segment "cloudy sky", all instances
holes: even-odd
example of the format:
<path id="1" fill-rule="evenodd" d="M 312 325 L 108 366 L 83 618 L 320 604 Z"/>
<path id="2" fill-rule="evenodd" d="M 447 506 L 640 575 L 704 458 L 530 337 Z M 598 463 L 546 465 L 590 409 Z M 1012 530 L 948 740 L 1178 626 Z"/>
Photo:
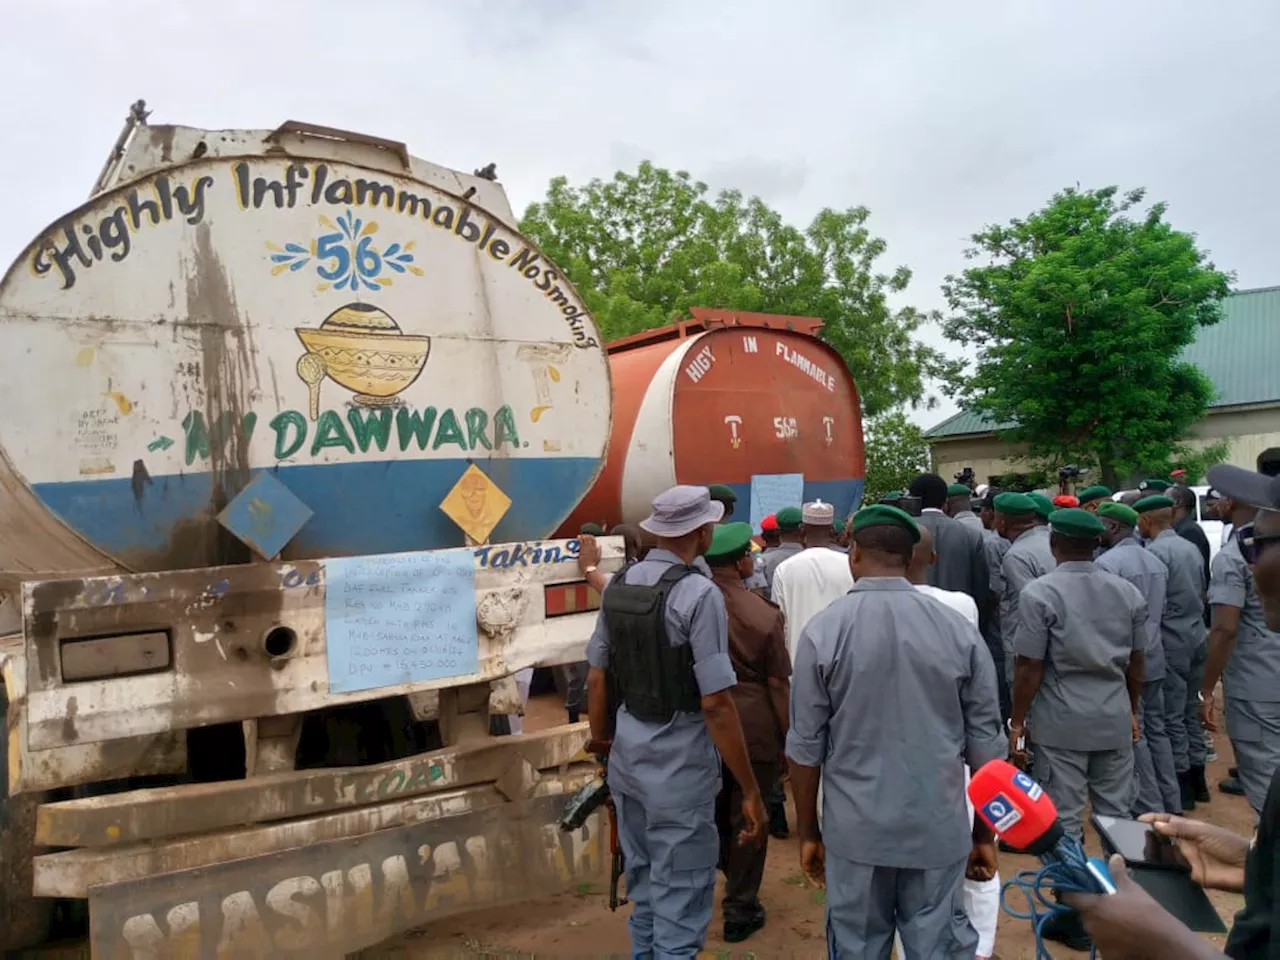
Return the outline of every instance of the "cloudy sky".
<path id="1" fill-rule="evenodd" d="M 1280 136 L 1276 124 L 1280 77 L 1274 58 L 1280 30 L 1280 3 L 1257 0 L 1212 4 L 1179 0 L 1049 0 L 882 1 L 767 0 L 593 0 L 310 0 L 301 3 L 65 0 L 59 4 L 4 0 L 0 54 L 4 143 L 0 172 L 11 187 L 0 227 L 0 252 L 11 258 L 47 223 L 86 197 L 133 99 L 146 98 L 156 121 L 206 127 L 270 128 L 292 118 L 400 139 L 418 156 L 468 171 L 493 160 L 517 210 L 541 196 L 549 177 L 563 173 L 576 183 L 646 159 L 761 196 L 801 224 L 823 206 L 869 205 L 874 229 L 890 243 L 885 267 L 905 262 L 916 275 L 905 302 L 936 308 L 943 276 L 962 267 L 965 237 L 984 223 L 1027 213 L 1065 185 L 1147 187 L 1151 198 L 1167 200 L 1174 224 L 1197 233 L 1220 266 L 1236 271 L 1240 288 L 1280 284 Z M 931 425 L 953 408 L 945 405 L 915 418 Z"/>

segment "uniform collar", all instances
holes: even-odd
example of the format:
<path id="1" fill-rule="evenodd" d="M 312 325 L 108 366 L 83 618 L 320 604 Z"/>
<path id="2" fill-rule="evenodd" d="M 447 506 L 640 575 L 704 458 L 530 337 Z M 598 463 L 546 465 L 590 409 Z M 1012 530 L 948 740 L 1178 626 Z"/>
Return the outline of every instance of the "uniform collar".
<path id="1" fill-rule="evenodd" d="M 878 591 L 915 591 L 915 586 L 904 577 L 868 577 L 859 579 L 855 582 L 851 592 Z"/>
<path id="2" fill-rule="evenodd" d="M 1165 539 L 1169 537 L 1176 537 L 1181 536 L 1172 527 L 1162 530 L 1154 539 Z"/>
<path id="3" fill-rule="evenodd" d="M 1143 549 L 1141 542 L 1137 540 L 1131 535 L 1127 535 L 1111 546 L 1108 550 L 1114 550 L 1124 548 L 1128 548 Z"/>
<path id="4" fill-rule="evenodd" d="M 1058 564 L 1056 568 L 1058 571 L 1084 573 L 1095 571 L 1095 565 L 1093 561 L 1066 561 Z"/>
<path id="5" fill-rule="evenodd" d="M 671 565 L 684 565 L 684 561 L 672 552 L 658 548 L 653 548 L 645 557 L 644 562 L 654 561 Z M 706 576 L 711 577 L 711 569 L 702 556 L 695 558 L 691 566 L 700 573 Z"/>
<path id="6" fill-rule="evenodd" d="M 711 571 L 711 577 L 717 584 L 726 589 L 732 590 L 739 589 L 746 590 L 745 582 L 740 576 L 736 567 L 732 566 L 717 567 L 708 565 Z"/>
<path id="7" fill-rule="evenodd" d="M 921 513 L 928 513 L 941 515 L 945 516 L 946 515 L 944 511 L 938 508 L 923 508 Z"/>
<path id="8" fill-rule="evenodd" d="M 1036 525 L 1024 531 L 1012 542 L 1016 543 L 1035 535 L 1040 535 L 1041 532 L 1048 533 L 1049 527 L 1042 525 Z"/>
<path id="9" fill-rule="evenodd" d="M 657 561 L 672 564 L 684 564 L 683 560 L 673 553 L 667 550 L 655 547 L 648 552 L 645 557 L 645 561 Z"/>

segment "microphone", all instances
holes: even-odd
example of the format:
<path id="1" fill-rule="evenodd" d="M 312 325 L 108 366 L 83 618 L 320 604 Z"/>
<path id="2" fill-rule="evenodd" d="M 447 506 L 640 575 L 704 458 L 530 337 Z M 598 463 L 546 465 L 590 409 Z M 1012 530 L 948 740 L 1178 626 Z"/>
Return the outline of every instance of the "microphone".
<path id="1" fill-rule="evenodd" d="M 1023 870 L 1002 886 L 1001 908 L 1013 918 L 1031 920 L 1036 940 L 1036 958 L 1051 957 L 1043 944 L 1047 926 L 1057 918 L 1059 923 L 1080 924 L 1074 910 L 1058 901 L 1058 894 L 1064 892 L 1115 894 L 1116 889 L 1105 863 L 1099 859 L 1088 857 L 1080 843 L 1066 834 L 1051 798 L 1034 779 L 1007 761 L 993 759 L 971 776 L 968 793 L 976 814 L 1005 842 L 1038 858 L 1042 864 L 1040 870 Z M 1011 887 L 1023 893 L 1027 907 L 1025 911 L 1011 908 L 1004 897 Z"/>
<path id="2" fill-rule="evenodd" d="M 976 812 L 1000 838 L 1010 845 L 1036 857 L 1047 866 L 1054 865 L 1054 877 L 1066 880 L 1072 885 L 1091 893 L 1114 894 L 1116 890 L 1105 864 L 1096 858 L 1088 858 L 1078 841 L 1066 835 L 1053 801 L 1035 780 L 1009 762 L 997 759 L 989 762 L 971 776 L 967 792 Z"/>

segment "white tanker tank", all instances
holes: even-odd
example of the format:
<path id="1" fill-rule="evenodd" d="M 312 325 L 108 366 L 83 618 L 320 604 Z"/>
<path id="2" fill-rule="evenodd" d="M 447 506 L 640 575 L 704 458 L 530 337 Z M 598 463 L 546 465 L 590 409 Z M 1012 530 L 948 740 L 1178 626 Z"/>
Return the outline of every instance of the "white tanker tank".
<path id="1" fill-rule="evenodd" d="M 118 146 L 89 202 L 56 221 L 20 254 L 0 285 L 0 330 L 6 415 L 0 421 L 0 574 L 7 581 L 108 572 L 186 569 L 251 559 L 245 546 L 220 526 L 219 515 L 249 482 L 265 472 L 288 490 L 257 516 L 288 560 L 457 547 L 468 533 L 497 542 L 533 540 L 551 534 L 590 487 L 600 468 L 610 432 L 610 374 L 599 335 L 576 291 L 517 229 L 504 190 L 488 175 L 465 175 L 411 157 L 402 143 L 291 123 L 273 131 L 209 131 L 141 123 Z M 457 493 L 464 524 L 440 505 L 473 464 L 501 493 L 473 475 Z"/>

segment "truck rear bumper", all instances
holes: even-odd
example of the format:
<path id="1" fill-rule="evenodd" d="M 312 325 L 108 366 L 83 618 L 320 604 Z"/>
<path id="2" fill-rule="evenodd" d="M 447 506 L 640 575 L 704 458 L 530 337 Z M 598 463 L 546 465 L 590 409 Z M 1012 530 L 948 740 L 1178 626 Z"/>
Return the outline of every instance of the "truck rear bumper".
<path id="1" fill-rule="evenodd" d="M 405 930 L 453 913 L 546 895 L 572 885 L 603 883 L 608 862 L 607 833 L 599 811 L 574 833 L 561 833 L 556 824 L 567 791 L 586 781 L 590 773 L 553 778 L 548 790 L 519 803 L 501 802 L 418 823 L 180 870 L 109 882 L 114 877 L 141 870 L 177 852 L 126 850 L 108 854 L 86 851 L 50 855 L 37 860 L 37 891 L 60 895 L 89 895 L 92 949 L 94 958 L 337 955 L 371 946 Z M 205 844 L 212 853 L 220 838 L 197 838 L 187 846 Z"/>

